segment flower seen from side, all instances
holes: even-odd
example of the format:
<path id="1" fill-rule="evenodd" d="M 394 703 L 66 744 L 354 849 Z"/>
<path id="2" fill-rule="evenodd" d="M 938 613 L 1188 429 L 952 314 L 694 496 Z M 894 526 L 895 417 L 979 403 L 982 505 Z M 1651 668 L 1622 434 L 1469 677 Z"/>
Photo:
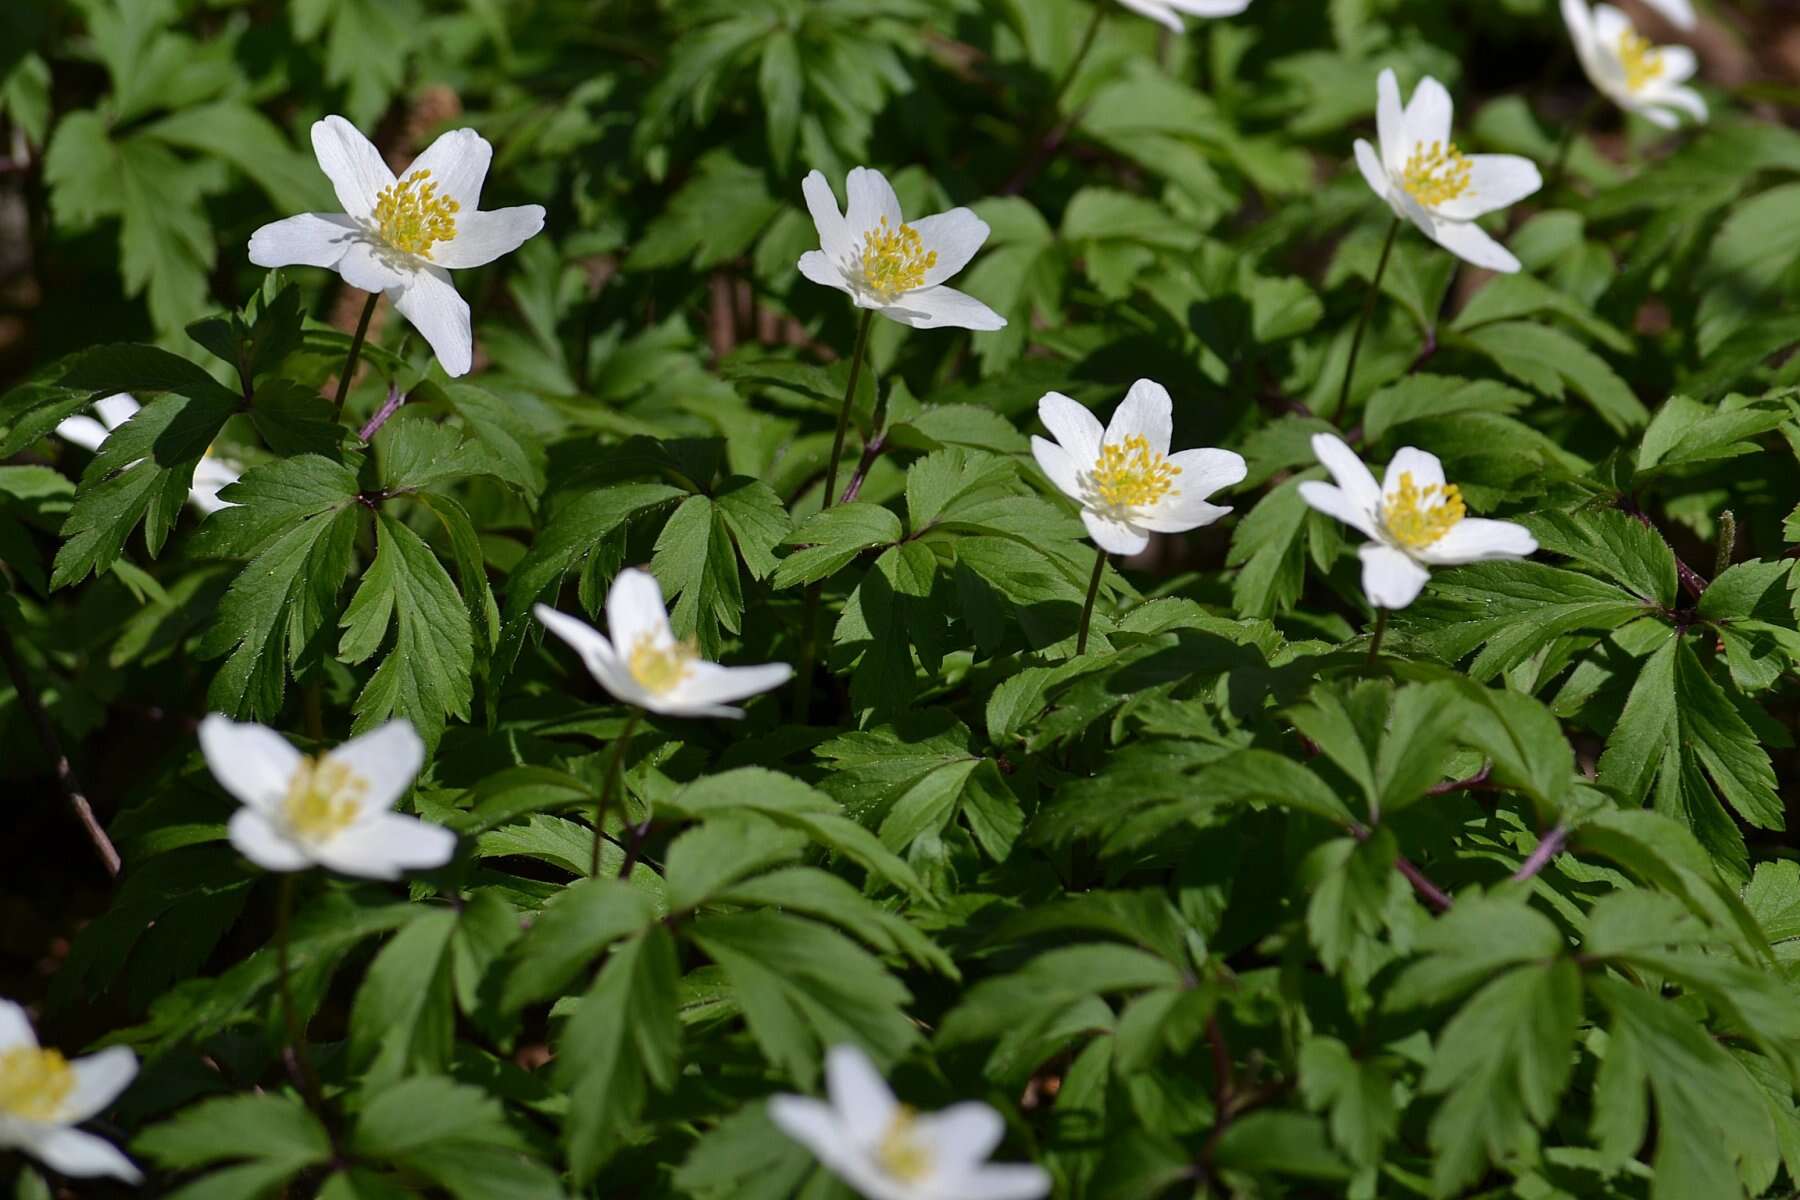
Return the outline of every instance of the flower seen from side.
<path id="1" fill-rule="evenodd" d="M 482 266 L 514 250 L 542 229 L 545 212 L 537 204 L 482 212 L 478 203 L 493 153 L 491 145 L 472 129 L 443 133 L 397 179 L 373 144 L 343 117 L 330 115 L 312 126 L 312 140 L 319 165 L 331 181 L 344 213 L 306 213 L 261 227 L 248 243 L 250 260 L 261 267 L 311 266 L 335 269 L 350 286 L 388 295 L 402 315 L 418 329 L 449 376 L 464 376 L 472 365 L 473 341 L 469 309 L 451 281 L 450 270 Z"/>
<path id="2" fill-rule="evenodd" d="M 355 877 L 393 881 L 409 870 L 438 868 L 456 852 L 456 835 L 444 827 L 392 811 L 424 763 L 424 746 L 410 724 L 396 719 L 316 757 L 302 754 L 274 730 L 256 724 L 238 723 L 216 713 L 204 718 L 198 731 L 203 754 L 215 778 L 242 806 L 228 822 L 231 845 L 257 865 L 270 871 L 291 872 L 319 865 Z"/>
<path id="3" fill-rule="evenodd" d="M 1370 603 L 1377 608 L 1401 609 L 1413 602 L 1428 579 L 1430 567 L 1527 557 L 1538 549 L 1534 535 L 1517 523 L 1469 517 L 1458 487 L 1446 482 L 1440 459 L 1428 452 L 1405 446 L 1394 455 L 1381 484 L 1344 441 L 1327 433 L 1312 437 L 1313 451 L 1335 482 L 1310 481 L 1299 484 L 1300 495 L 1309 506 L 1362 532 L 1370 541 L 1359 549 L 1363 570 L 1363 586 Z"/>
<path id="4" fill-rule="evenodd" d="M 55 427 L 55 435 L 90 452 L 97 452 L 111 432 L 126 422 L 139 411 L 139 406 L 131 395 L 120 393 L 100 400 L 93 405 L 96 417 L 80 414 L 66 418 Z M 189 490 L 189 502 L 204 516 L 233 505 L 218 498 L 219 491 L 240 479 L 240 471 L 236 463 L 214 456 L 210 449 L 196 465 Z"/>
<path id="5" fill-rule="evenodd" d="M 985 332 L 1005 328 L 1006 320 L 982 302 L 944 283 L 964 268 L 987 239 L 990 227 L 967 208 L 960 207 L 906 224 L 893 188 L 879 171 L 860 167 L 850 170 L 846 183 L 847 209 L 841 212 L 825 175 L 815 170 L 805 178 L 802 189 L 819 237 L 820 249 L 804 253 L 797 266 L 807 280 L 846 292 L 858 308 L 873 310 L 892 320 L 916 328 L 956 327 Z"/>
<path id="6" fill-rule="evenodd" d="M 0 999 L 0 1150 L 19 1149 L 63 1175 L 76 1178 L 109 1176 L 137 1184 L 143 1177 L 129 1159 L 110 1142 L 74 1127 L 108 1108 L 133 1080 L 139 1067 L 136 1056 L 128 1047 L 116 1046 L 70 1061 L 57 1051 L 40 1047 L 25 1009 L 13 1001 Z"/>
<path id="7" fill-rule="evenodd" d="M 1378 79 L 1377 123 L 1379 148 L 1360 138 L 1355 141 L 1355 159 L 1368 185 L 1398 216 L 1411 222 L 1427 237 L 1471 264 L 1502 272 L 1518 272 L 1520 262 L 1476 223 L 1478 217 L 1505 208 L 1540 189 L 1543 178 L 1532 161 L 1516 155 L 1465 155 L 1451 139 L 1453 104 L 1447 91 L 1436 79 L 1424 78 L 1403 108 L 1395 72 L 1386 68 Z"/>
<path id="8" fill-rule="evenodd" d="M 540 603 L 533 612 L 544 626 L 577 650 L 594 679 L 619 701 L 658 714 L 670 716 L 740 718 L 745 713 L 730 703 L 777 688 L 792 678 L 793 668 L 784 662 L 732 668 L 702 660 L 693 642 L 675 638 L 658 581 L 646 571 L 627 567 L 613 582 L 606 601 L 608 636 L 582 621 Z"/>
<path id="9" fill-rule="evenodd" d="M 1151 380 L 1135 382 L 1105 428 L 1086 407 L 1060 393 L 1048 393 L 1039 401 L 1039 417 L 1055 440 L 1034 436 L 1031 443 L 1037 463 L 1054 485 L 1080 505 L 1081 516 L 1094 542 L 1108 553 L 1132 555 L 1146 548 L 1151 533 L 1175 533 L 1209 525 L 1232 511 L 1207 499 L 1218 490 L 1242 482 L 1247 472 L 1244 458 L 1229 450 L 1205 448 L 1169 453 L 1172 431 L 1172 402 L 1168 391 Z"/>
<path id="10" fill-rule="evenodd" d="M 1247 9 L 1252 0 L 1117 0 L 1127 9 L 1157 21 L 1177 33 L 1184 32 L 1183 15 L 1205 18 L 1215 18 L 1239 15 Z"/>
<path id="11" fill-rule="evenodd" d="M 1600 92 L 1620 107 L 1667 129 L 1679 126 L 1682 111 L 1703 122 L 1709 114 L 1704 99 L 1686 84 L 1699 67 L 1694 51 L 1683 45 L 1656 47 L 1640 34 L 1622 11 L 1605 3 L 1590 8 L 1586 0 L 1562 0 L 1562 12 L 1584 72 Z"/>
<path id="12" fill-rule="evenodd" d="M 770 1099 L 768 1112 L 775 1125 L 814 1154 L 818 1161 L 869 1200 L 1033 1200 L 1048 1194 L 1052 1182 L 1047 1172 L 1032 1164 L 993 1164 L 987 1161 L 1005 1132 L 1001 1114 L 983 1102 L 963 1102 L 936 1113 L 922 1114 L 899 1102 L 865 1053 L 852 1045 L 839 1045 L 828 1051 L 825 1064 L 828 1102 L 786 1093 Z"/>

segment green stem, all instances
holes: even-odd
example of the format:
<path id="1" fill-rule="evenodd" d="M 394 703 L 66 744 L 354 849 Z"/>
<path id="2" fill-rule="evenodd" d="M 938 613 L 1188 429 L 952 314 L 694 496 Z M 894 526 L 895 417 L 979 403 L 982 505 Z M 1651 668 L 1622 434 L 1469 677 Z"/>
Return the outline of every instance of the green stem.
<path id="1" fill-rule="evenodd" d="M 1593 119 L 1603 101 L 1599 96 L 1594 96 L 1575 118 L 1566 126 L 1542 190 L 1543 195 L 1548 195 L 1562 180 L 1572 148 L 1579 135 Z"/>
<path id="2" fill-rule="evenodd" d="M 1401 218 L 1396 215 L 1391 221 L 1370 287 L 1353 336 L 1337 407 L 1337 416 L 1341 418 L 1347 407 L 1361 346 L 1377 299 L 1380 293 L 1380 285 L 1401 225 Z"/>
<path id="3" fill-rule="evenodd" d="M 380 292 L 370 294 L 359 319 L 344 366 L 339 378 L 334 405 L 335 411 L 341 414 L 354 373 L 358 364 L 369 326 L 380 299 Z"/>
<path id="4" fill-rule="evenodd" d="M 1379 652 L 1386 629 L 1388 620 L 1388 610 L 1384 607 L 1378 607 L 1376 611 L 1376 619 L 1369 649 L 1368 661 L 1372 666 L 1379 661 Z"/>
<path id="5" fill-rule="evenodd" d="M 1058 82 L 1046 111 L 1053 120 L 1067 92 L 1073 83 L 1096 41 L 1098 33 L 1104 21 L 1111 0 L 1096 0 L 1092 17 L 1086 28 L 1074 58 Z"/>
<path id="6" fill-rule="evenodd" d="M 1735 514 L 1729 509 L 1721 512 L 1719 533 L 1716 551 L 1715 566 L 1712 579 L 1716 580 L 1732 565 L 1737 537 Z"/>
<path id="7" fill-rule="evenodd" d="M 1078 656 L 1085 653 L 1089 637 L 1090 624 L 1108 557 L 1104 548 L 1098 548 L 1094 571 L 1089 584 L 1083 608 L 1078 635 L 1076 652 Z"/>
<path id="8" fill-rule="evenodd" d="M 290 958 L 290 922 L 298 880 L 298 874 L 286 873 L 281 879 L 276 912 L 276 933 L 279 997 L 288 1039 L 289 1069 L 297 1076 L 306 1101 L 313 1112 L 322 1118 L 324 1113 L 322 1091 L 319 1080 L 310 1062 L 306 1047 L 305 1029 L 299 1018 L 293 997 Z"/>
<path id="9" fill-rule="evenodd" d="M 616 781 L 621 779 L 624 755 L 637 726 L 643 715 L 642 710 L 633 708 L 623 730 L 614 742 L 601 792 L 596 805 L 595 826 L 595 837 L 590 874 L 597 879 L 601 873 L 601 852 L 604 839 L 604 825 L 606 814 L 611 802 Z"/>
<path id="10" fill-rule="evenodd" d="M 836 485 L 840 461 L 845 443 L 849 416 L 860 380 L 874 313 L 874 309 L 864 309 L 861 316 L 844 399 L 839 414 L 833 446 L 826 473 L 824 492 L 821 502 L 821 510 L 828 509 L 836 502 Z"/>

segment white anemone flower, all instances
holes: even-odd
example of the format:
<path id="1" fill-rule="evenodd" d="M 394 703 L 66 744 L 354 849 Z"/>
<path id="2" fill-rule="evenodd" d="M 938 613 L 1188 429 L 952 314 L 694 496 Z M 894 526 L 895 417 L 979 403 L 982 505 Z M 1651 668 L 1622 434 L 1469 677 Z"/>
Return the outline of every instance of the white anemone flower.
<path id="1" fill-rule="evenodd" d="M 542 229 L 545 213 L 537 204 L 480 212 L 479 198 L 493 154 L 491 145 L 472 129 L 458 129 L 439 136 L 398 180 L 375 147 L 348 121 L 334 114 L 312 125 L 312 140 L 319 165 L 331 181 L 344 213 L 306 213 L 261 227 L 248 243 L 250 260 L 261 267 L 311 266 L 335 269 L 352 287 L 385 294 L 423 336 L 450 377 L 468 373 L 474 352 L 469 308 L 451 283 L 450 270 L 482 266 L 514 250 Z"/>
<path id="2" fill-rule="evenodd" d="M 1050 392 L 1039 400 L 1039 417 L 1056 441 L 1034 436 L 1031 445 L 1037 462 L 1051 482 L 1080 505 L 1082 518 L 1094 542 L 1107 553 L 1130 555 L 1145 549 L 1153 532 L 1177 533 L 1212 524 L 1232 509 L 1207 502 L 1212 493 L 1243 481 L 1247 470 L 1244 458 L 1230 450 L 1203 448 L 1169 454 L 1172 431 L 1172 400 L 1164 387 L 1147 379 L 1136 381 L 1104 429 L 1090 410 L 1061 393 Z"/>
<path id="3" fill-rule="evenodd" d="M 21 1149 L 64 1176 L 81 1178 L 111 1176 L 133 1183 L 142 1182 L 141 1174 L 128 1158 L 108 1141 L 73 1127 L 108 1108 L 133 1080 L 139 1067 L 136 1056 L 128 1047 L 114 1046 L 71 1062 L 56 1050 L 40 1048 L 25 1009 L 10 1000 L 0 999 L 0 1149 Z"/>
<path id="4" fill-rule="evenodd" d="M 804 179 L 802 189 L 822 247 L 802 255 L 797 267 L 808 280 L 846 292 L 859 308 L 874 310 L 894 321 L 916 328 L 958 327 L 985 332 L 1005 328 L 1007 321 L 982 302 L 943 283 L 965 267 L 989 236 L 989 226 L 967 208 L 961 207 L 908 224 L 903 221 L 897 195 L 881 172 L 861 166 L 850 171 L 846 180 L 847 211 L 841 213 L 826 177 L 816 169 Z"/>
<path id="5" fill-rule="evenodd" d="M 1608 3 L 1589 8 L 1585 0 L 1562 0 L 1562 12 L 1583 69 L 1594 86 L 1622 109 L 1637 114 L 1663 128 L 1678 128 L 1682 110 L 1703 122 L 1709 114 L 1704 100 L 1694 89 L 1682 85 L 1695 74 L 1698 64 L 1694 51 L 1684 46 L 1655 47 L 1635 29 L 1628 16 Z"/>
<path id="6" fill-rule="evenodd" d="M 319 865 L 353 877 L 396 880 L 407 870 L 442 867 L 455 853 L 457 836 L 446 828 L 391 811 L 423 765 L 424 746 L 408 721 L 393 720 L 318 757 L 303 755 L 274 730 L 255 724 L 234 722 L 217 713 L 206 716 L 199 728 L 200 747 L 216 780 L 243 805 L 231 818 L 227 830 L 232 845 L 255 864 L 270 871 L 291 872 Z"/>
<path id="7" fill-rule="evenodd" d="M 694 642 L 674 637 L 658 581 L 648 572 L 628 567 L 614 580 L 605 603 L 610 639 L 583 621 L 539 603 L 533 610 L 540 623 L 577 650 L 591 674 L 609 694 L 622 702 L 658 714 L 670 716 L 742 718 L 744 711 L 728 704 L 779 687 L 793 676 L 793 668 L 785 662 L 733 668 L 701 660 Z"/>
<path id="8" fill-rule="evenodd" d="M 1397 451 L 1381 484 L 1342 439 L 1323 433 L 1312 436 L 1313 452 L 1333 477 L 1335 485 L 1317 481 L 1301 482 L 1298 492 L 1309 506 L 1357 529 L 1372 540 L 1358 550 L 1363 564 L 1363 586 L 1371 605 L 1386 609 L 1403 609 L 1415 599 L 1430 576 L 1428 567 L 1527 557 L 1539 548 L 1533 534 L 1517 523 L 1469 517 L 1457 486 L 1447 483 L 1438 457 L 1410 446 Z"/>
<path id="9" fill-rule="evenodd" d="M 1247 9 L 1251 0 L 1117 0 L 1127 9 L 1157 21 L 1178 34 L 1184 32 L 1182 14 L 1206 18 L 1216 18 L 1238 15 Z"/>
<path id="10" fill-rule="evenodd" d="M 121 393 L 98 400 L 93 406 L 98 418 L 81 415 L 72 416 L 57 424 L 55 432 L 58 437 L 91 452 L 97 452 L 112 431 L 122 425 L 138 412 L 140 407 L 131 395 Z M 189 501 L 204 517 L 232 505 L 218 498 L 219 491 L 240 479 L 240 472 L 236 463 L 214 456 L 210 449 L 196 465 L 189 490 Z"/>
<path id="11" fill-rule="evenodd" d="M 1537 166 L 1527 159 L 1516 155 L 1464 155 L 1451 139 L 1453 103 L 1445 87 L 1430 76 L 1422 80 L 1403 109 L 1395 73 L 1387 68 L 1379 75 L 1377 114 L 1379 151 L 1363 138 L 1355 141 L 1356 162 L 1369 186 L 1399 216 L 1410 221 L 1429 238 L 1466 261 L 1499 272 L 1518 272 L 1520 262 L 1474 222 L 1476 218 L 1506 207 L 1539 190 L 1543 182 Z"/>
<path id="12" fill-rule="evenodd" d="M 771 1098 L 767 1111 L 778 1128 L 812 1152 L 820 1162 L 869 1200 L 1034 1200 L 1049 1193 L 1052 1179 L 1044 1169 L 1031 1164 L 990 1164 L 987 1159 L 1004 1135 L 1001 1114 L 983 1102 L 963 1102 L 934 1114 L 921 1114 L 899 1103 L 865 1053 L 851 1045 L 838 1045 L 827 1052 L 825 1066 L 829 1103 L 787 1093 Z"/>
<path id="13" fill-rule="evenodd" d="M 1690 30 L 1695 27 L 1697 20 L 1695 11 L 1690 0 L 1645 0 L 1646 5 L 1683 30 Z"/>

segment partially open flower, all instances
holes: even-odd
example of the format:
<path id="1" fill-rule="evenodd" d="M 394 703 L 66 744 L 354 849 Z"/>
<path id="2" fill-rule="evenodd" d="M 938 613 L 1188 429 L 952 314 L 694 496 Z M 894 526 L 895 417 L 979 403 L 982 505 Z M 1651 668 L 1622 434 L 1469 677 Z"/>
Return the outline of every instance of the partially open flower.
<path id="1" fill-rule="evenodd" d="M 538 621 L 578 651 L 591 674 L 612 696 L 623 702 L 661 715 L 739 718 L 745 713 L 728 703 L 777 688 L 793 676 L 793 668 L 784 662 L 732 668 L 702 660 L 694 643 L 674 637 L 658 582 L 650 573 L 630 567 L 619 574 L 609 590 L 606 607 L 609 638 L 585 622 L 541 604 L 533 608 Z"/>
<path id="2" fill-rule="evenodd" d="M 131 395 L 120 393 L 98 400 L 93 406 L 98 418 L 81 415 L 69 416 L 56 426 L 55 432 L 58 437 L 91 452 L 97 452 L 113 430 L 124 424 L 139 411 L 139 406 Z M 190 485 L 189 502 L 204 516 L 233 505 L 218 498 L 219 491 L 240 479 L 240 472 L 236 463 L 214 456 L 210 450 L 196 465 Z"/>
<path id="3" fill-rule="evenodd" d="M 1157 21 L 1177 33 L 1185 32 L 1181 14 L 1206 18 L 1233 16 L 1244 12 L 1252 0 L 1117 0 L 1126 8 Z"/>
<path id="4" fill-rule="evenodd" d="M 1623 12 L 1605 3 L 1590 9 L 1585 0 L 1562 0 L 1562 12 L 1583 69 L 1594 86 L 1620 107 L 1667 129 L 1680 125 L 1680 110 L 1703 122 L 1709 113 L 1702 97 L 1684 83 L 1695 74 L 1698 64 L 1694 52 L 1685 46 L 1655 47 L 1639 33 Z"/>
<path id="5" fill-rule="evenodd" d="M 137 1056 L 127 1047 L 117 1046 L 71 1061 L 55 1050 L 40 1048 L 25 1009 L 10 1000 L 0 999 L 0 1149 L 18 1148 L 65 1176 L 80 1178 L 110 1176 L 137 1184 L 143 1177 L 127 1157 L 106 1140 L 74 1128 L 107 1108 L 132 1081 L 138 1070 Z"/>

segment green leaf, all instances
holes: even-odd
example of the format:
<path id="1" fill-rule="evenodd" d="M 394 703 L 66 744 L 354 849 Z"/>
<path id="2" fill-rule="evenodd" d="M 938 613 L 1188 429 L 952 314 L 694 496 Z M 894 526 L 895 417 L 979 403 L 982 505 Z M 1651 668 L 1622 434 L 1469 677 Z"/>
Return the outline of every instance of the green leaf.
<path id="1" fill-rule="evenodd" d="M 1490 358 L 1504 373 L 1553 399 L 1561 399 L 1570 388 L 1588 402 L 1615 433 L 1626 434 L 1648 423 L 1649 411 L 1605 361 L 1564 332 L 1544 325 L 1521 321 L 1500 321 L 1461 333 L 1457 338 Z"/>
<path id="2" fill-rule="evenodd" d="M 773 585 L 779 589 L 816 581 L 833 575 L 863 551 L 899 542 L 905 532 L 900 519 L 889 510 L 862 500 L 831 507 L 801 523 L 786 540 L 789 545 L 800 547 L 781 561 L 774 574 Z"/>
<path id="3" fill-rule="evenodd" d="M 332 1154 L 331 1140 L 325 1130 L 299 1100 L 271 1094 L 242 1094 L 201 1101 L 182 1110 L 179 1114 L 145 1130 L 133 1141 L 133 1149 L 168 1168 L 187 1169 L 238 1159 L 266 1160 L 290 1173 L 312 1164 L 326 1161 Z"/>

